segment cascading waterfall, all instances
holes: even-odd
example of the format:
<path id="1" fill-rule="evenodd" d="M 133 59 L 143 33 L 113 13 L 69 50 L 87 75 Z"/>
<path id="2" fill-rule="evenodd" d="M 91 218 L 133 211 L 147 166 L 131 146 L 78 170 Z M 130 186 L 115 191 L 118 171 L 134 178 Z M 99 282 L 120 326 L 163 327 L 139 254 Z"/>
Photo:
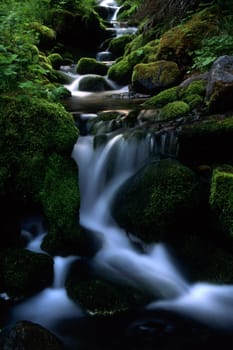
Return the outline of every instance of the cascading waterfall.
<path id="1" fill-rule="evenodd" d="M 204 283 L 189 284 L 178 270 L 163 244 L 143 245 L 144 253 L 137 251 L 124 231 L 118 227 L 111 215 L 110 208 L 115 194 L 121 185 L 125 181 L 144 165 L 150 161 L 151 157 L 156 157 L 154 144 L 148 136 L 141 140 L 129 139 L 120 134 L 110 139 L 106 145 L 93 150 L 93 140 L 92 136 L 79 137 L 72 154 L 79 167 L 81 197 L 80 220 L 81 224 L 103 243 L 93 260 L 92 267 L 109 279 L 122 282 L 140 290 L 154 296 L 156 300 L 146 307 L 147 310 L 169 310 L 186 315 L 210 326 L 231 330 L 233 329 L 233 286 L 217 286 Z M 109 164 L 111 164 L 111 177 L 109 177 L 108 171 Z M 170 141 L 175 140 L 172 134 Z M 166 146 L 171 150 L 171 144 Z M 162 143 L 165 148 L 163 138 Z"/>
<path id="2" fill-rule="evenodd" d="M 125 181 L 146 163 L 150 159 L 151 153 L 151 145 L 149 136 L 141 140 L 130 139 L 126 139 L 120 134 L 113 137 L 105 146 L 101 147 L 94 151 L 92 145 L 93 137 L 79 137 L 78 141 L 73 152 L 73 157 L 76 161 L 80 170 L 79 174 L 81 195 L 80 222 L 84 227 L 91 231 L 102 243 L 102 248 L 97 254 L 93 260 L 93 268 L 101 272 L 106 276 L 116 279 L 140 289 L 145 292 L 145 290 L 154 296 L 167 297 L 179 296 L 187 290 L 188 286 L 171 262 L 165 249 L 162 245 L 151 245 L 146 248 L 146 254 L 140 254 L 136 251 L 123 230 L 118 227 L 111 215 L 110 210 L 113 197 L 121 185 Z M 109 164 L 111 164 L 111 176 L 109 180 L 108 171 Z"/>
<path id="3" fill-rule="evenodd" d="M 197 283 L 190 285 L 181 274 L 164 244 L 154 244 L 146 245 L 140 241 L 141 250 L 135 249 L 135 238 L 132 233 L 127 233 L 117 225 L 111 214 L 111 205 L 117 192 L 122 184 L 151 160 L 159 161 L 161 155 L 175 157 L 178 147 L 175 132 L 171 130 L 153 134 L 149 133 L 144 137 L 137 138 L 130 135 L 116 134 L 111 136 L 106 144 L 93 148 L 93 136 L 80 136 L 73 150 L 72 157 L 76 162 L 79 169 L 79 184 L 81 195 L 80 222 L 100 243 L 100 248 L 91 261 L 92 268 L 107 279 L 126 284 L 154 297 L 154 301 L 144 308 L 150 312 L 155 312 L 159 310 L 167 310 L 182 314 L 208 325 L 229 331 L 233 331 L 233 286 L 229 285 L 216 286 L 205 283 Z M 54 280 L 53 285 L 27 300 L 15 306 L 10 317 L 12 321 L 26 319 L 40 324 L 56 332 L 56 324 L 67 319 L 78 319 L 86 313 L 68 298 L 64 286 L 67 273 L 72 262 L 80 257 L 54 257 Z M 24 223 L 22 234 L 28 241 L 26 248 L 34 252 L 47 254 L 41 248 L 41 243 L 46 233 L 39 221 L 36 218 L 36 233 L 29 230 L 30 222 Z M 74 96 L 87 97 L 93 93 L 78 90 L 81 77 L 76 75 L 72 69 L 65 72 L 73 82 L 67 86 Z M 113 7 L 115 11 L 111 20 L 118 35 L 124 34 L 127 30 L 116 23 L 116 14 L 119 9 L 115 1 L 106 0 L 99 2 L 101 6 Z"/>

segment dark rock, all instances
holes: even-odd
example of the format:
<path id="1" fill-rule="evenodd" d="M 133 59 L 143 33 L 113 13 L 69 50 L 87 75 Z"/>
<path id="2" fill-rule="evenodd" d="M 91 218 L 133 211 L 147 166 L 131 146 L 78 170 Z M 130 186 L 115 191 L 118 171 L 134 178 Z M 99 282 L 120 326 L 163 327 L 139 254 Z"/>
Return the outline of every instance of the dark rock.
<path id="1" fill-rule="evenodd" d="M 4 289 L 10 296 L 15 297 L 25 297 L 39 291 L 48 286 L 52 283 L 53 277 L 53 259 L 49 256 L 45 254 L 37 253 L 32 252 L 25 249 L 16 248 L 12 248 L 6 250 L 1 253 L 0 258 L 1 279 L 1 283 Z"/>
<path id="2" fill-rule="evenodd" d="M 233 56 L 229 56 L 225 55 L 218 58 L 213 64 L 209 73 L 206 95 L 209 105 L 209 109 L 211 113 L 216 113 L 225 112 L 233 109 L 233 101 L 232 97 L 233 91 Z"/>
<path id="3" fill-rule="evenodd" d="M 116 197 L 113 209 L 113 213 L 119 224 L 127 230 L 136 234 L 146 241 L 153 241 L 170 236 L 170 233 L 178 232 L 190 225 L 190 222 L 194 220 L 195 213 L 195 209 L 198 205 L 199 187 L 196 177 L 193 171 L 176 161 L 169 159 L 165 159 L 158 162 L 152 162 L 146 166 L 127 181 L 120 189 Z"/>
<path id="4" fill-rule="evenodd" d="M 233 117 L 224 117 L 220 115 L 215 115 L 217 116 L 207 118 L 196 122 L 190 125 L 183 126 L 178 135 L 179 148 L 178 159 L 182 162 L 188 165 L 197 166 L 204 164 L 210 165 L 212 164 L 228 162 L 232 162 L 233 158 L 232 154 L 233 138 Z"/>
<path id="5" fill-rule="evenodd" d="M 206 350 L 207 348 L 214 349 L 220 349 L 223 344 L 232 344 L 232 335 L 215 329 L 212 329 L 205 325 L 183 316 L 169 311 L 157 310 L 143 315 L 129 325 L 126 332 L 126 337 L 127 349 L 141 350 L 142 349 L 150 350 L 154 349 L 159 350 L 171 350 L 175 349 L 184 350 L 197 350 L 195 349 Z"/>
<path id="6" fill-rule="evenodd" d="M 55 350 L 64 350 L 62 343 L 56 336 L 41 326 L 27 321 L 18 321 L 15 326 L 7 328 L 2 331 L 0 335 L 0 348 L 3 350 L 40 350 L 44 349 Z"/>
<path id="7" fill-rule="evenodd" d="M 89 75 L 84 75 L 81 79 L 79 83 L 79 90 L 81 91 L 100 92 L 106 91 L 109 90 L 113 90 L 113 87 L 108 83 L 104 77 L 98 75 L 92 74 L 87 74 Z"/>

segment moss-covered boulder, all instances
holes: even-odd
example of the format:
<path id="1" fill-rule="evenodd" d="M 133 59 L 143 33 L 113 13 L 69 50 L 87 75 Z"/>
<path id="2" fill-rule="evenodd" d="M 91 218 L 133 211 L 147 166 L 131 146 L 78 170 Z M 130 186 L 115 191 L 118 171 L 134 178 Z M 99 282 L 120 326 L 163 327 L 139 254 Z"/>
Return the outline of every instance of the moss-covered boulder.
<path id="1" fill-rule="evenodd" d="M 49 233 L 44 240 L 42 245 L 43 249 L 54 255 L 56 254 L 65 255 L 69 254 L 80 253 L 81 247 L 80 229 L 78 225 L 78 215 L 80 200 L 78 185 L 78 174 L 76 165 L 72 159 L 65 159 L 61 156 L 57 154 L 52 154 L 47 161 L 44 180 L 38 195 L 44 211 L 49 229 Z"/>
<path id="2" fill-rule="evenodd" d="M 130 82 L 133 69 L 133 68 L 129 61 L 127 57 L 123 57 L 125 58 L 120 59 L 109 68 L 107 73 L 109 78 L 110 79 L 120 84 L 125 85 L 130 83 L 128 82 Z"/>
<path id="3" fill-rule="evenodd" d="M 56 31 L 52 28 L 48 26 L 42 24 L 38 22 L 34 22 L 32 23 L 31 24 L 31 28 L 37 32 L 39 37 L 39 47 L 43 50 L 51 49 L 55 44 L 56 40 Z"/>
<path id="4" fill-rule="evenodd" d="M 182 237 L 182 239 L 176 242 L 173 242 L 177 256 L 180 260 L 180 262 L 184 268 L 184 271 L 191 281 L 200 281 L 218 284 L 233 284 L 233 256 L 232 252 L 229 248 L 232 243 L 228 243 L 226 248 L 223 243 L 219 243 L 211 234 L 211 230 L 207 233 L 204 228 L 203 232 L 198 230 L 198 234 L 190 234 Z M 205 221 L 207 218 L 203 217 Z"/>
<path id="5" fill-rule="evenodd" d="M 33 349 L 36 350 L 46 349 L 55 350 L 65 350 L 65 348 L 60 340 L 52 333 L 43 327 L 37 324 L 27 321 L 18 321 L 14 326 L 8 327 L 3 330 L 0 335 L 0 348 L 5 349 L 18 350 L 16 349 L 29 350 Z"/>
<path id="6" fill-rule="evenodd" d="M 25 249 L 16 248 L 12 248 L 1 252 L 0 257 L 1 285 L 3 289 L 9 296 L 13 297 L 22 298 L 33 294 L 52 284 L 53 278 L 53 259 L 49 256 L 45 254 L 36 253 L 29 251 Z"/>
<path id="7" fill-rule="evenodd" d="M 233 167 L 229 165 L 224 165 L 215 168 L 213 172 L 211 183 L 210 201 L 210 205 L 217 219 L 219 227 L 223 232 L 227 233 L 233 237 Z"/>
<path id="8" fill-rule="evenodd" d="M 111 40 L 108 48 L 110 52 L 114 55 L 115 58 L 117 58 L 124 55 L 126 45 L 131 42 L 134 37 L 134 36 L 129 34 L 125 34 L 118 37 L 114 38 Z"/>
<path id="9" fill-rule="evenodd" d="M 220 116 L 214 116 L 201 121 L 197 121 L 191 125 L 187 125 L 182 128 L 178 136 L 179 142 L 179 146 L 178 159 L 187 164 L 192 165 L 224 163 L 225 162 L 232 162 L 233 133 L 233 117 L 224 118 Z"/>
<path id="10" fill-rule="evenodd" d="M 156 95 L 151 97 L 145 101 L 142 105 L 143 107 L 150 108 L 160 108 L 167 104 L 171 102 L 177 101 L 179 98 L 179 88 L 177 87 L 173 87 L 162 91 Z"/>
<path id="11" fill-rule="evenodd" d="M 79 90 L 82 91 L 97 92 L 101 92 L 111 90 L 113 90 L 113 86 L 102 76 L 94 74 L 89 74 L 82 77 L 79 82 Z"/>
<path id="12" fill-rule="evenodd" d="M 7 169 L 16 188 L 23 196 L 34 195 L 38 194 L 44 178 L 45 168 L 48 156 L 53 153 L 57 153 L 66 156 L 70 156 L 73 146 L 77 139 L 78 131 L 73 120 L 71 115 L 66 111 L 62 105 L 35 98 L 29 99 L 22 99 L 10 98 L 2 100 L 2 117 L 0 122 L 1 138 L 1 150 L 0 163 L 2 167 Z"/>
<path id="13" fill-rule="evenodd" d="M 105 134 L 108 133 L 118 129 L 123 126 L 122 125 L 121 118 L 123 114 L 121 113 L 123 112 L 115 111 L 102 111 L 98 113 L 97 117 L 89 121 L 88 125 L 89 133 L 93 134 L 98 136 L 98 137 L 94 139 L 94 145 L 99 144 L 100 139 L 101 140 L 107 140 L 109 136 Z"/>
<path id="14" fill-rule="evenodd" d="M 84 57 L 80 58 L 76 66 L 76 72 L 79 74 L 92 74 L 103 75 L 103 76 L 107 74 L 108 67 L 103 63 L 97 61 L 96 59 L 87 57 Z"/>
<path id="15" fill-rule="evenodd" d="M 185 101 L 189 106 L 191 110 L 195 109 L 199 107 L 205 106 L 204 100 L 201 96 L 197 94 L 192 94 L 194 95 L 189 95 L 184 99 Z"/>
<path id="16" fill-rule="evenodd" d="M 119 191 L 113 209 L 113 213 L 119 224 L 130 232 L 136 233 L 146 241 L 154 241 L 165 237 L 186 227 L 187 228 L 195 218 L 195 210 L 198 204 L 199 186 L 195 174 L 188 168 L 174 160 L 168 159 L 157 162 L 153 162 L 146 166 L 126 182 Z"/>
<path id="17" fill-rule="evenodd" d="M 55 69 L 59 69 L 62 64 L 63 60 L 63 59 L 61 55 L 57 53 L 53 53 L 48 56 L 49 63 L 50 62 L 52 67 Z"/>
<path id="18" fill-rule="evenodd" d="M 155 62 L 157 60 L 157 56 L 159 45 L 160 40 L 159 39 L 155 39 L 155 40 L 150 41 L 145 45 L 141 48 L 145 53 L 145 57 L 144 62 L 145 63 Z"/>
<path id="19" fill-rule="evenodd" d="M 184 85 L 186 86 L 182 86 L 179 92 L 180 96 L 181 97 L 185 99 L 186 98 L 191 95 L 198 95 L 204 97 L 206 93 L 206 89 L 207 81 L 200 79 L 201 80 L 197 80 L 189 81 L 191 82 Z"/>
<path id="20" fill-rule="evenodd" d="M 138 92 L 144 93 L 148 93 L 152 95 L 170 87 L 177 84 L 180 78 L 180 71 L 176 63 L 169 61 L 162 60 L 164 61 L 159 61 L 151 63 L 145 64 L 138 64 L 134 67 L 132 77 L 132 85 L 134 90 Z"/>
<path id="21" fill-rule="evenodd" d="M 173 101 L 175 102 L 171 102 L 165 105 L 161 110 L 160 116 L 162 120 L 172 120 L 181 117 L 187 116 L 188 112 L 189 114 L 190 109 L 189 105 L 186 102 L 182 101 Z"/>
<path id="22" fill-rule="evenodd" d="M 190 81 L 183 85 L 183 82 L 181 85 L 170 88 L 162 91 L 156 95 L 151 97 L 143 104 L 144 107 L 149 108 L 160 108 L 165 106 L 166 104 L 177 101 L 182 101 L 188 104 L 191 110 L 197 107 L 197 106 L 204 105 L 204 99 L 206 91 L 206 81 L 201 79 L 199 80 L 193 80 L 189 78 Z M 183 103 L 183 107 L 185 106 Z M 187 110 L 187 105 L 186 108 Z"/>
<path id="23" fill-rule="evenodd" d="M 201 11 L 196 13 L 189 19 L 185 22 L 167 31 L 161 36 L 157 56 L 157 60 L 171 60 L 177 62 L 180 68 L 184 69 L 191 64 L 193 51 L 199 47 L 200 47 L 202 39 L 216 32 L 218 29 L 216 22 L 216 13 L 210 9 L 205 9 Z"/>
<path id="24" fill-rule="evenodd" d="M 98 315 L 112 315 L 126 312 L 145 302 L 145 298 L 136 290 L 128 286 L 125 286 L 121 284 L 117 284 L 97 276 L 90 272 L 90 268 L 84 262 L 79 262 L 73 264 L 66 282 L 66 287 L 69 297 L 91 314 Z"/>
<path id="25" fill-rule="evenodd" d="M 78 131 L 73 120 L 71 115 L 66 111 L 62 105 L 53 103 L 42 99 L 24 97 L 20 99 L 14 98 L 3 99 L 1 106 L 1 119 L 0 123 L 1 139 L 0 143 L 2 151 L 0 157 L 1 171 L 1 178 L 4 191 L 0 197 L 1 203 L 5 208 L 9 208 L 10 212 L 5 214 L 10 217 L 10 213 L 13 211 L 19 215 L 24 204 L 31 208 L 35 203 L 41 210 L 42 206 L 45 210 L 44 215 L 50 223 L 56 212 L 63 217 L 64 213 L 63 209 L 69 207 L 70 213 L 68 220 L 73 216 L 73 223 L 77 221 L 77 217 L 73 214 L 78 212 L 79 199 L 77 183 L 77 168 L 75 164 L 71 159 L 71 153 L 78 136 Z M 66 198 L 66 202 L 61 203 L 61 197 Z M 64 179 L 64 183 L 61 183 L 61 179 Z M 56 179 L 58 184 L 53 183 Z M 70 191 L 74 192 L 70 196 Z M 44 191 L 47 191 L 46 196 Z"/>

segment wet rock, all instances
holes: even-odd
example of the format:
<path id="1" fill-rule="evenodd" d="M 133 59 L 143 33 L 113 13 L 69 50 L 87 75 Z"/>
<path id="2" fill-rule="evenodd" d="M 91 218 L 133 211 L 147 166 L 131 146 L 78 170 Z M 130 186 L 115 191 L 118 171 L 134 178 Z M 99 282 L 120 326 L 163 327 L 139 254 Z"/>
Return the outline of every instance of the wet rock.
<path id="1" fill-rule="evenodd" d="M 190 224 L 189 220 L 194 220 L 195 213 L 195 209 L 198 205 L 199 184 L 193 171 L 174 160 L 169 159 L 165 159 L 157 162 L 153 162 L 146 166 L 127 181 L 120 189 L 116 197 L 113 209 L 113 213 L 119 224 L 130 232 L 137 233 L 144 241 L 154 241 L 166 237 L 171 231 L 173 236 L 173 234 Z"/>
<path id="2" fill-rule="evenodd" d="M 102 277 L 97 275 L 91 271 L 90 266 L 84 259 L 83 261 L 79 261 L 73 264 L 66 282 L 66 286 L 68 295 L 91 315 L 106 316 L 124 313 L 129 311 L 145 302 L 146 298 L 143 296 L 135 289 L 126 285 L 117 284 Z"/>
<path id="3" fill-rule="evenodd" d="M 97 61 L 96 59 L 87 57 L 83 57 L 79 59 L 79 60 L 76 67 L 76 72 L 79 74 L 95 74 L 102 75 L 102 76 L 106 75 L 108 68 L 105 64 Z"/>
<path id="4" fill-rule="evenodd" d="M 41 326 L 27 321 L 20 321 L 16 323 L 16 325 L 5 329 L 1 332 L 0 337 L 0 348 L 3 350 L 39 350 L 43 349 L 56 350 L 63 350 L 65 349 L 60 340 L 52 333 Z"/>
<path id="5" fill-rule="evenodd" d="M 92 74 L 87 74 L 89 75 L 85 75 L 80 79 L 79 88 L 80 91 L 101 92 L 109 90 L 113 90 L 113 87 L 108 83 L 104 77 L 98 75 Z"/>
<path id="6" fill-rule="evenodd" d="M 53 279 L 53 261 L 51 257 L 45 254 L 37 253 L 32 252 L 25 249 L 16 248 L 12 248 L 6 250 L 1 253 L 0 258 L 1 280 L 3 288 L 10 296 L 18 298 L 28 296 L 43 289 L 51 284 Z"/>
<path id="7" fill-rule="evenodd" d="M 232 236 L 233 236 L 233 167 L 229 165 L 225 165 L 214 168 L 211 184 L 210 203 L 212 209 L 218 219 L 218 224 L 221 228 L 223 232 L 226 232 Z"/>

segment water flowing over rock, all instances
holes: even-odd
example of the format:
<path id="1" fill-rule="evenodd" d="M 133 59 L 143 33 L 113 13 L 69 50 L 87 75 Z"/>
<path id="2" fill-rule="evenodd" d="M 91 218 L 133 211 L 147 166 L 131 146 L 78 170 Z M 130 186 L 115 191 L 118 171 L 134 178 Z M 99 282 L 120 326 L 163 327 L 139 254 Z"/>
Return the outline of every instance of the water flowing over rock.
<path id="1" fill-rule="evenodd" d="M 64 167 L 65 159 L 59 156 L 51 157 L 46 184 L 40 192 L 48 209 L 53 228 L 50 238 L 40 221 L 35 218 L 36 228 L 25 222 L 21 234 L 25 247 L 21 249 L 19 257 L 9 264 L 11 278 L 17 271 L 16 266 L 22 253 L 49 261 L 50 277 L 43 286 L 42 291 L 15 303 L 7 316 L 6 323 L 16 325 L 0 334 L 0 346 L 5 350 L 34 350 L 40 349 L 63 350 L 63 345 L 50 332 L 58 335 L 66 345 L 66 350 L 110 349 L 114 350 L 126 345 L 129 350 L 160 350 L 169 349 L 192 350 L 209 348 L 209 336 L 215 332 L 232 337 L 233 327 L 233 285 L 223 284 L 232 282 L 233 258 L 219 247 L 210 253 L 212 241 L 204 243 L 202 232 L 195 232 L 201 226 L 195 225 L 201 216 L 196 215 L 196 209 L 204 197 L 199 196 L 200 179 L 192 163 L 190 168 L 182 163 L 182 151 L 194 148 L 193 142 L 186 139 L 181 143 L 182 135 L 176 125 L 183 125 L 181 120 L 164 122 L 154 109 L 139 112 L 138 104 L 124 104 L 124 99 L 134 100 L 137 94 L 131 89 L 152 95 L 180 82 L 181 71 L 175 62 L 165 61 L 170 58 L 160 50 L 161 60 L 154 63 L 136 64 L 142 61 L 143 50 L 138 50 L 132 58 L 132 64 L 128 67 L 122 62 L 112 74 L 118 76 L 117 84 L 99 72 L 82 70 L 77 74 L 74 65 L 61 67 L 62 78 L 72 96 L 68 101 L 80 128 L 80 135 L 69 159 L 74 166 L 70 182 L 66 182 L 71 164 Z M 114 0 L 98 1 L 98 11 L 112 25 L 107 31 L 101 29 L 95 14 L 88 27 L 87 33 L 91 33 L 96 24 L 98 31 L 88 42 L 83 35 L 80 45 L 96 47 L 100 39 L 119 38 L 126 34 L 128 41 L 137 29 L 117 20 L 117 15 L 120 8 Z M 175 118 L 186 115 L 190 109 L 184 103 L 190 103 L 194 95 L 187 96 L 191 89 L 203 103 L 206 83 L 194 84 L 190 81 L 157 97 L 158 108 L 164 107 L 163 103 L 176 103 L 175 107 L 186 107 Z M 73 45 L 83 19 L 69 12 L 55 11 L 55 27 L 61 22 L 61 27 L 56 29 L 61 41 Z M 177 252 L 186 258 L 188 267 L 208 269 L 207 262 L 211 265 L 211 271 L 214 282 L 219 278 L 220 286 L 201 281 L 202 272 L 189 280 L 181 265 Z M 107 66 L 113 67 L 113 59 L 123 52 L 123 48 L 112 53 L 108 40 L 103 40 L 95 57 Z M 209 76 L 208 98 L 215 107 L 215 80 L 217 88 L 222 74 Z M 80 257 L 75 254 L 81 254 L 77 233 L 90 240 L 90 250 Z M 223 56 L 223 66 L 227 65 L 225 88 L 231 80 L 232 59 L 226 60 Z M 58 225 L 62 220 L 80 222 L 81 228 L 73 231 L 69 225 Z M 66 133 L 61 132 L 61 137 L 56 139 L 54 145 L 62 153 Z M 3 292 L 0 296 L 0 304 L 6 307 L 6 301 L 15 302 Z M 226 133 L 233 128 L 228 123 L 221 126 Z M 183 94 L 184 102 L 175 100 L 179 91 Z M 134 65 L 133 85 L 121 86 L 129 83 Z M 0 274 L 5 261 L 0 253 Z M 97 335 L 101 321 L 105 329 Z M 186 30 L 185 40 L 190 40 L 190 32 Z M 74 204 L 71 212 L 69 204 L 73 197 Z M 67 156 L 72 139 L 65 148 Z M 203 137 L 200 152 L 207 141 Z M 102 335 L 105 340 L 95 343 Z M 39 279 L 36 273 L 30 280 Z M 33 273 L 39 264 L 34 263 Z M 223 344 L 217 342 L 217 350 Z M 65 196 L 70 190 L 71 198 Z M 223 270 L 229 275 L 221 276 Z M 43 330 L 42 326 L 48 328 L 49 332 Z M 134 191 L 132 198 L 127 195 Z M 175 42 L 171 37 L 172 48 Z"/>

